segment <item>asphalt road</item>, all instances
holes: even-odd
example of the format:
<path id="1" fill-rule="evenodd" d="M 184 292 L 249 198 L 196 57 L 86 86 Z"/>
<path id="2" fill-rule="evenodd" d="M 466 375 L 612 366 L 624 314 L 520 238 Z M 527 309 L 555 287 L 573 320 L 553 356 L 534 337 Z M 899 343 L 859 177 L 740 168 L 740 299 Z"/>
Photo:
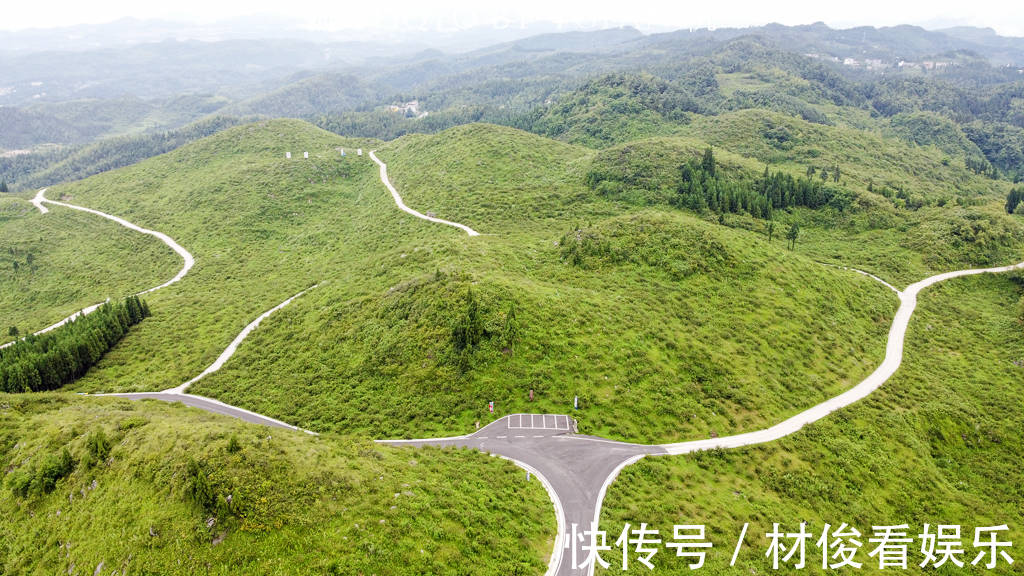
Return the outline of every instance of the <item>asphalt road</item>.
<path id="1" fill-rule="evenodd" d="M 521 415 L 504 416 L 471 435 L 451 438 L 416 440 L 385 440 L 377 442 L 394 446 L 422 446 L 427 445 L 475 448 L 527 465 L 540 475 L 551 495 L 559 522 L 559 534 L 547 575 L 579 575 L 587 573 L 587 569 L 579 567 L 585 557 L 578 538 L 566 549 L 575 523 L 578 535 L 589 529 L 599 513 L 605 489 L 624 464 L 649 454 L 667 454 L 661 446 L 629 444 L 573 434 L 570 428 L 509 428 L 510 419 L 515 427 L 521 425 L 516 419 Z M 615 558 L 605 551 L 603 558 L 608 562 Z M 614 533 L 607 542 L 612 543 L 618 535 Z M 570 418 L 561 414 L 557 418 Z"/>
<path id="2" fill-rule="evenodd" d="M 244 409 L 235 407 L 210 398 L 180 393 L 160 392 L 105 394 L 101 396 L 111 396 L 127 398 L 132 400 L 151 399 L 173 402 L 180 402 L 187 406 L 193 407 L 209 412 L 237 418 L 250 423 L 312 433 L 294 426 Z"/>

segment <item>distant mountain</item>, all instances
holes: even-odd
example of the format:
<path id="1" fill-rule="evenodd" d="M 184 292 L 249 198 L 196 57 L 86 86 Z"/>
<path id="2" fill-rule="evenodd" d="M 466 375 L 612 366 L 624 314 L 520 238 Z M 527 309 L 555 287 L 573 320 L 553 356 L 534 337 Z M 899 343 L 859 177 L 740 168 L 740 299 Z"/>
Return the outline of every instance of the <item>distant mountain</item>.
<path id="1" fill-rule="evenodd" d="M 255 98 L 226 107 L 223 112 L 239 115 L 263 115 L 275 117 L 305 117 L 332 111 L 350 110 L 367 101 L 376 102 L 390 94 L 392 90 L 383 86 L 374 86 L 352 75 L 332 74 L 321 74 L 288 85 Z"/>
<path id="2" fill-rule="evenodd" d="M 48 114 L 7 107 L 0 107 L 0 149 L 23 149 L 46 143 L 67 144 L 81 143 L 90 140 L 89 136 L 70 123 Z"/>

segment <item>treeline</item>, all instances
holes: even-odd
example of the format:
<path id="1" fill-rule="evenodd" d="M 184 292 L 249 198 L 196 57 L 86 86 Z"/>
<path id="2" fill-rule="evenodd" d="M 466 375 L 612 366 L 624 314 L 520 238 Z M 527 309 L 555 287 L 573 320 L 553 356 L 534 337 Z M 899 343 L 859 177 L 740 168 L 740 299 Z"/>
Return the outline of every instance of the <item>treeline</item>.
<path id="1" fill-rule="evenodd" d="M 0 178 L 9 183 L 17 191 L 54 185 L 59 183 L 79 180 L 92 175 L 130 165 L 173 150 L 185 144 L 245 123 L 250 120 L 232 116 L 214 116 L 169 132 L 115 137 L 82 146 L 61 149 L 50 152 L 35 153 L 0 159 Z"/>
<path id="2" fill-rule="evenodd" d="M 125 336 L 130 328 L 151 315 L 147 303 L 136 296 L 131 296 L 122 302 L 105 304 L 91 314 L 79 318 L 41 336 L 29 336 L 11 346 L 0 350 L 0 391 L 14 393 L 54 390 L 79 378 L 102 358 L 104 354 Z"/>
<path id="3" fill-rule="evenodd" d="M 1006 212 L 1010 214 L 1016 213 L 1018 208 L 1024 201 L 1024 188 L 1014 188 L 1009 192 L 1005 206 Z"/>
<path id="4" fill-rule="evenodd" d="M 503 125 L 530 131 L 537 113 L 519 113 L 490 106 L 466 106 L 429 114 L 419 118 L 406 118 L 403 114 L 383 111 L 365 112 L 348 112 L 321 115 L 309 120 L 322 129 L 347 137 L 357 137 L 376 138 L 387 141 L 396 139 L 407 134 L 434 134 L 453 127 L 478 122 Z"/>
<path id="5" fill-rule="evenodd" d="M 852 201 L 852 196 L 825 184 L 828 177 L 827 169 L 822 169 L 821 183 L 809 176 L 813 173 L 808 170 L 808 177 L 797 177 L 781 172 L 770 173 L 767 167 L 762 177 L 755 180 L 727 180 L 721 177 L 716 168 L 716 163 L 712 150 L 708 147 L 700 160 L 694 159 L 680 165 L 680 181 L 677 188 L 677 195 L 671 203 L 701 213 L 711 211 L 719 214 L 730 213 L 748 213 L 757 218 L 770 220 L 774 210 L 800 206 L 815 209 L 830 205 L 844 211 Z M 840 172 L 837 166 L 832 172 L 834 181 L 838 181 Z"/>

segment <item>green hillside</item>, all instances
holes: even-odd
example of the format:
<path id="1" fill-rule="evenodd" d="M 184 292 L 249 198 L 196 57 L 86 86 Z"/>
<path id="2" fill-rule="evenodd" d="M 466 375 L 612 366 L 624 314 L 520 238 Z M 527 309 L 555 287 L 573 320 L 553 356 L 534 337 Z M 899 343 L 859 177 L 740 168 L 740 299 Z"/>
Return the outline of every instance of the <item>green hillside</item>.
<path id="1" fill-rule="evenodd" d="M 21 335 L 37 331 L 62 319 L 85 307 L 101 302 L 108 297 L 115 300 L 166 282 L 181 269 L 182 259 L 156 238 L 129 230 L 109 220 L 66 208 L 51 206 L 48 214 L 41 214 L 27 199 L 3 195 L 0 201 L 0 343 L 10 342 L 9 327 L 17 327 Z"/>
<path id="2" fill-rule="evenodd" d="M 141 225 L 168 233 L 195 255 L 198 264 L 184 280 L 150 297 L 153 315 L 71 388 L 81 391 L 157 390 L 173 387 L 203 371 L 249 320 L 315 283 L 320 286 L 265 322 L 224 369 L 197 384 L 192 390 L 308 428 L 381 437 L 460 434 L 483 418 L 487 401 L 496 401 L 499 414 L 525 410 L 562 412 L 579 396 L 583 430 L 608 437 L 648 442 L 705 437 L 761 428 L 835 395 L 863 378 L 878 364 L 897 299 L 887 288 L 863 276 L 824 267 L 815 260 L 866 268 L 899 285 L 935 270 L 1011 261 L 1019 256 L 1021 233 L 1013 218 L 1002 213 L 999 183 L 935 162 L 987 204 L 965 207 L 935 198 L 945 176 L 924 169 L 906 181 L 929 195 L 868 192 L 857 180 L 862 174 L 894 169 L 867 153 L 871 146 L 889 146 L 906 166 L 929 166 L 934 153 L 849 129 L 822 126 L 755 110 L 721 115 L 706 136 L 724 148 L 715 155 L 724 181 L 757 182 L 762 163 L 742 156 L 766 147 L 764 125 L 785 128 L 807 148 L 845 137 L 862 155 L 818 154 L 822 168 L 843 161 L 843 181 L 830 184 L 845 203 L 775 210 L 776 242 L 768 243 L 765 220 L 743 213 L 692 212 L 678 206 L 679 165 L 699 156 L 706 143 L 696 139 L 650 139 L 595 152 L 505 127 L 474 123 L 432 136 L 411 135 L 377 147 L 407 205 L 468 225 L 486 235 L 472 239 L 456 229 L 417 220 L 397 210 L 368 157 L 351 154 L 374 143 L 343 139 L 300 122 L 279 120 L 234 128 L 137 165 L 52 189 L 82 204 L 129 217 Z M 783 231 L 793 223 L 803 228 L 796 252 L 784 248 Z M 792 161 L 779 167 L 802 175 L 802 165 Z M 914 210 L 907 207 L 913 197 L 928 198 Z M 532 389 L 538 405 L 525 404 Z"/>
<path id="3" fill-rule="evenodd" d="M 592 193 L 582 180 L 593 153 L 508 128 L 474 124 L 431 136 L 407 137 L 378 149 L 407 204 L 467 224 L 486 235 L 474 238 L 400 215 L 390 244 L 381 241 L 366 259 L 270 318 L 224 369 L 197 384 L 192 390 L 313 428 L 355 431 L 375 436 L 461 433 L 483 418 L 487 401 L 495 401 L 500 414 L 522 410 L 564 412 L 578 394 L 583 406 L 578 415 L 586 430 L 616 438 L 649 441 L 755 428 L 847 387 L 878 363 L 896 298 L 882 286 L 860 276 L 831 270 L 768 242 L 758 233 L 712 225 L 676 210 L 638 210 Z M 583 265 L 570 265 L 569 244 L 585 237 L 608 244 L 619 257 L 609 260 L 596 253 Z M 480 335 L 475 345 L 463 346 L 453 332 L 476 305 Z M 792 364 L 770 351 L 777 346 L 793 347 L 810 379 L 795 385 Z M 366 182 L 362 194 L 378 198 L 379 219 L 397 214 L 382 185 Z M 526 405 L 528 390 L 534 389 L 537 405 Z M 519 330 L 508 327 L 512 307 Z M 749 334 L 750 340 L 733 342 L 739 334 Z"/>
<path id="4" fill-rule="evenodd" d="M 477 574 L 542 573 L 550 553 L 555 527 L 550 498 L 535 477 L 528 483 L 522 470 L 509 462 L 476 452 L 435 449 L 382 449 L 365 440 L 340 437 L 313 437 L 303 433 L 261 427 L 164 402 L 72 397 L 65 394 L 0 395 L 0 463 L 7 472 L 0 498 L 0 570 L 5 574 L 124 572 L 139 574 L 321 574 L 378 573 L 431 574 L 459 572 L 471 564 Z"/>
<path id="5" fill-rule="evenodd" d="M 1018 464 L 1024 450 L 1024 420 L 1019 409 L 1023 341 L 1016 305 L 1022 281 L 1020 275 L 980 276 L 949 280 L 923 292 L 908 332 L 903 365 L 893 378 L 871 396 L 779 441 L 753 447 L 675 457 L 648 458 L 625 470 L 609 489 L 602 514 L 602 529 L 617 536 L 624 522 L 646 523 L 666 536 L 675 524 L 705 524 L 714 547 L 703 569 L 713 574 L 772 571 L 771 561 L 765 555 L 774 522 L 785 532 L 795 532 L 803 520 L 814 535 L 806 545 L 808 569 L 820 565 L 821 553 L 813 545 L 827 522 L 835 529 L 845 521 L 866 536 L 856 558 L 869 573 L 878 569 L 878 557 L 867 556 L 874 548 L 872 526 L 907 524 L 916 544 L 909 547 L 908 573 L 933 573 L 918 566 L 922 558 L 916 543 L 925 523 L 962 525 L 964 573 L 1018 574 L 1018 569 L 1002 560 L 994 571 L 970 565 L 979 551 L 972 548 L 974 527 L 1008 524 L 1010 533 L 1000 533 L 1000 541 L 1021 541 L 1024 522 L 1024 502 Z M 655 570 L 670 574 L 690 573 L 686 559 L 658 553 Z M 741 529 L 746 522 L 751 523 L 734 569 L 728 565 Z M 646 567 L 631 565 L 633 573 L 646 573 Z"/>
<path id="6" fill-rule="evenodd" d="M 124 217 L 141 226 L 166 233 L 192 253 L 198 263 L 183 280 L 147 298 L 155 317 L 128 336 L 98 367 L 77 384 L 88 389 L 162 389 L 182 383 L 203 371 L 250 320 L 295 294 L 331 276 L 324 272 L 345 266 L 359 255 L 345 249 L 355 239 L 350 227 L 364 224 L 367 218 L 356 203 L 362 181 L 377 177 L 367 157 L 343 159 L 334 148 L 369 144 L 338 138 L 295 120 L 240 126 L 148 161 L 71 184 L 52 187 L 48 196 L 73 195 L 75 203 Z M 301 161 L 302 151 L 310 151 L 310 161 Z M 339 204 L 339 198 L 350 198 L 347 204 Z M 284 159 L 290 149 L 294 159 Z"/>

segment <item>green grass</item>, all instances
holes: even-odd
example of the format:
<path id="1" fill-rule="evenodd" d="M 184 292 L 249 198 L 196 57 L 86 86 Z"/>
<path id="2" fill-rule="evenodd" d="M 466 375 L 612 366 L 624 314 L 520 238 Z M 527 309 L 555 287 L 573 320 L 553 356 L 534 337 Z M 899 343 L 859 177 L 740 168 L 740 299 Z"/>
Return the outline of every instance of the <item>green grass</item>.
<path id="1" fill-rule="evenodd" d="M 49 492 L 17 496 L 7 487 L 0 488 L 0 571 L 6 574 L 92 573 L 101 562 L 105 569 L 136 574 L 463 574 L 471 566 L 474 574 L 542 574 L 556 530 L 550 499 L 540 483 L 509 462 L 471 450 L 389 448 L 349 437 L 322 437 L 253 425 L 169 403 L 76 397 L 54 394 L 0 395 L 0 459 L 10 478 L 39 466 L 47 455 L 69 450 L 75 469 Z M 109 459 L 89 467 L 87 441 L 101 430 L 110 441 Z M 199 472 L 190 471 L 189 461 L 197 463 Z"/>
<path id="2" fill-rule="evenodd" d="M 942 163 L 946 153 L 934 148 L 909 147 L 901 140 L 854 128 L 820 125 L 777 113 L 751 109 L 709 117 L 697 117 L 686 129 L 685 134 L 760 162 L 771 164 L 773 169 L 788 168 L 802 175 L 808 164 L 817 167 L 839 165 L 847 181 L 863 190 L 870 181 L 876 185 L 901 186 L 925 197 L 945 197 L 1007 194 L 1009 182 L 989 180 L 966 169 L 962 159 L 955 159 L 947 165 Z"/>
<path id="3" fill-rule="evenodd" d="M 47 194 L 73 196 L 76 203 L 121 216 L 141 226 L 166 233 L 192 253 L 198 262 L 183 280 L 148 297 L 154 315 L 146 327 L 132 333 L 77 385 L 86 389 L 163 389 L 188 380 L 208 366 L 247 323 L 287 298 L 332 275 L 325 271 L 342 269 L 354 256 L 346 242 L 377 242 L 369 234 L 358 238 L 354 227 L 367 224 L 368 215 L 353 204 L 362 182 L 377 175 L 367 156 L 342 158 L 334 147 L 367 147 L 368 143 L 345 140 L 297 121 L 247 125 L 122 170 L 105 173 L 76 183 L 54 187 Z M 309 161 L 300 160 L 303 150 L 311 152 Z M 284 160 L 285 150 L 299 158 Z"/>
<path id="4" fill-rule="evenodd" d="M 471 124 L 431 136 L 413 135 L 377 147 L 407 205 L 470 226 L 486 235 L 471 238 L 455 228 L 424 222 L 397 210 L 370 160 L 350 153 L 374 142 L 345 140 L 297 121 L 274 121 L 235 128 L 138 165 L 53 189 L 78 201 L 172 235 L 198 258 L 188 277 L 148 299 L 153 315 L 70 389 L 90 392 L 164 389 L 188 380 L 209 365 L 246 323 L 315 282 L 322 285 L 265 321 L 224 368 L 191 389 L 307 428 L 376 437 L 462 434 L 488 418 L 487 401 L 497 402 L 497 415 L 520 411 L 566 412 L 579 395 L 582 431 L 630 441 L 651 442 L 704 438 L 762 428 L 833 396 L 858 382 L 879 364 L 897 298 L 870 278 L 821 266 L 816 260 L 861 266 L 899 285 L 920 279 L 929 267 L 956 269 L 975 262 L 1009 260 L 1019 254 L 1020 224 L 978 208 L 928 206 L 917 211 L 897 210 L 888 199 L 864 191 L 850 210 L 792 211 L 777 218 L 804 223 L 796 253 L 764 238 L 762 222 L 739 214 L 711 222 L 667 205 L 679 161 L 704 146 L 698 139 L 651 139 L 596 152 L 503 127 Z M 602 165 L 640 182 L 616 197 L 597 194 L 584 184 L 587 173 Z M 470 288 L 479 304 L 481 341 L 464 353 L 454 341 L 453 326 L 467 316 Z M 731 178 L 758 173 L 759 162 L 720 150 L 720 162 Z M 969 241 L 952 231 L 965 223 L 997 226 Z M 521 327 L 518 339 L 510 343 L 505 318 L 513 304 Z M 282 158 L 286 151 L 312 151 L 309 161 Z M 578 242 L 584 258 L 575 261 L 570 245 Z"/>
<path id="5" fill-rule="evenodd" d="M 488 236 L 470 238 L 453 229 L 414 221 L 391 246 L 268 319 L 224 369 L 197 384 L 192 390 L 314 429 L 343 430 L 380 437 L 463 434 L 478 420 L 488 421 L 487 401 L 495 401 L 498 415 L 522 410 L 566 412 L 578 394 L 583 406 L 577 415 L 585 431 L 622 439 L 649 442 L 753 429 L 824 399 L 855 383 L 879 362 L 896 299 L 887 289 L 858 275 L 827 269 L 747 231 L 715 226 L 677 211 L 638 211 L 594 195 L 582 185 L 582 170 L 593 153 L 510 129 L 480 125 L 396 141 L 378 150 L 408 205 L 469 225 Z M 606 238 L 631 256 L 621 263 L 570 266 L 564 259 L 561 237 L 587 219 L 596 222 L 582 230 Z M 465 360 L 452 343 L 451 323 L 464 314 L 470 287 L 481 305 L 487 337 Z M 520 340 L 510 347 L 504 334 L 505 315 L 514 303 L 522 327 Z M 812 387 L 792 385 L 796 373 L 812 373 Z M 384 195 L 382 186 L 368 185 L 365 194 Z M 776 351 L 783 348 L 800 360 L 795 364 Z M 531 388 L 537 401 L 526 403 Z"/>
<path id="6" fill-rule="evenodd" d="M 942 271 L 1014 263 L 1023 259 L 1021 219 L 1006 215 L 1003 206 L 1009 183 L 991 181 L 952 167 L 942 167 L 975 186 L 977 195 L 963 196 L 980 205 L 961 207 L 952 201 L 955 196 L 927 196 L 921 209 L 913 210 L 899 207 L 900 199 L 889 199 L 866 190 L 870 179 L 858 180 L 863 161 L 870 167 L 876 159 L 866 156 L 851 164 L 833 158 L 822 157 L 769 165 L 772 171 L 780 170 L 802 177 L 808 165 L 832 167 L 838 161 L 843 175 L 839 188 L 852 194 L 856 201 L 843 213 L 832 209 L 775 211 L 775 219 L 786 225 L 792 222 L 801 223 L 800 251 L 819 261 L 847 265 L 870 271 L 900 287 Z M 699 155 L 706 144 L 697 138 L 649 138 L 608 148 L 593 156 L 586 172 L 624 186 L 609 198 L 635 206 L 667 206 L 675 195 L 680 178 L 678 165 Z M 758 110 L 721 116 L 730 117 L 735 129 L 729 136 L 708 135 L 706 139 L 723 147 L 714 149 L 718 165 L 731 178 L 754 178 L 763 173 L 765 164 L 741 154 L 755 153 L 759 146 L 773 149 L 755 126 L 758 120 L 782 118 Z M 905 163 L 928 160 L 931 154 L 879 139 L 870 146 L 889 147 L 882 162 L 904 157 Z M 823 134 L 856 134 L 850 130 L 821 126 L 790 119 L 795 135 L 797 128 Z M 763 232 L 765 222 L 728 214 L 725 225 Z M 942 185 L 941 172 L 933 181 L 923 169 L 920 183 L 906 189 L 906 196 L 920 195 L 919 189 Z M 905 167 L 887 167 L 882 168 L 901 174 Z M 880 188 L 887 180 L 874 179 L 874 185 Z"/>
<path id="7" fill-rule="evenodd" d="M 946 281 L 923 292 L 907 335 L 904 363 L 893 378 L 871 396 L 777 442 L 742 449 L 712 451 L 677 457 L 647 458 L 625 470 L 609 489 L 602 514 L 602 528 L 618 536 L 624 522 L 646 522 L 670 539 L 673 524 L 705 524 L 714 547 L 703 570 L 713 574 L 772 571 L 765 554 L 773 522 L 792 533 L 804 519 L 816 533 L 808 548 L 808 567 L 820 566 L 820 553 L 813 545 L 825 524 L 850 523 L 869 539 L 874 525 L 909 524 L 915 541 L 911 546 L 909 573 L 922 573 L 917 537 L 924 524 L 961 524 L 968 564 L 977 554 L 972 545 L 974 527 L 1008 524 L 1012 531 L 1000 540 L 1021 541 L 1024 518 L 1024 493 L 1021 488 L 1019 464 L 1024 446 L 1024 422 L 1019 407 L 1022 355 L 1024 340 L 1016 306 L 1021 286 L 1006 276 L 985 275 Z M 659 552 L 655 560 L 659 573 L 688 574 L 685 560 Z M 751 523 L 735 569 L 727 566 L 744 522 Z M 866 557 L 874 546 L 865 540 L 857 557 L 871 573 L 878 569 L 877 558 Z M 979 567 L 942 568 L 951 572 L 979 574 L 986 571 Z M 1002 562 L 996 574 L 1019 573 Z"/>
<path id="8" fill-rule="evenodd" d="M 728 96 L 737 90 L 754 90 L 772 87 L 775 83 L 767 81 L 757 76 L 758 74 L 737 72 L 735 73 L 723 73 L 715 75 L 720 90 L 724 95 Z"/>
<path id="9" fill-rule="evenodd" d="M 8 328 L 15 325 L 22 335 L 40 330 L 87 306 L 101 302 L 107 298 L 115 300 L 163 283 L 173 277 L 182 266 L 182 260 L 158 239 L 129 230 L 109 220 L 78 211 L 51 205 L 49 214 L 41 214 L 27 199 L 5 195 L 0 200 L 0 327 L 0 344 L 13 340 L 8 334 Z"/>

